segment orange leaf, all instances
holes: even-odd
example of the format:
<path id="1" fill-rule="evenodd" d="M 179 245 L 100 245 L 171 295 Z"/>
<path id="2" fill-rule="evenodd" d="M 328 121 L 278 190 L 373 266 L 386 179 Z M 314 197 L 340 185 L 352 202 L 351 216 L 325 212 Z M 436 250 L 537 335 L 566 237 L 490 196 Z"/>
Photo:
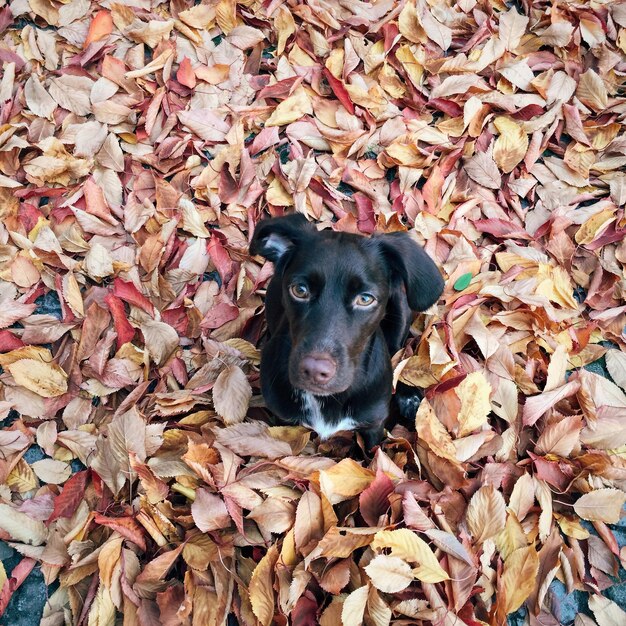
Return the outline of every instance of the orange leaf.
<path id="1" fill-rule="evenodd" d="M 92 43 L 107 37 L 112 33 L 113 27 L 113 21 L 110 12 L 105 10 L 99 10 L 90 24 L 87 36 L 84 43 L 84 48 L 86 48 Z"/>
<path id="2" fill-rule="evenodd" d="M 186 56 L 181 62 L 179 68 L 177 72 L 176 77 L 179 83 L 191 89 L 195 88 L 196 84 L 196 76 L 194 71 L 191 65 L 191 60 Z"/>

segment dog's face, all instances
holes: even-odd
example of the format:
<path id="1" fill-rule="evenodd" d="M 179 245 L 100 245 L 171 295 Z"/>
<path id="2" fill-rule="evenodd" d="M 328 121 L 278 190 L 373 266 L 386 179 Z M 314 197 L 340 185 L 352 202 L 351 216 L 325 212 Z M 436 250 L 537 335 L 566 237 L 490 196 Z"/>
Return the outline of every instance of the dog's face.
<path id="1" fill-rule="evenodd" d="M 288 368 L 290 381 L 293 387 L 319 395 L 337 394 L 349 388 L 357 376 L 363 354 L 387 314 L 390 297 L 399 290 L 413 310 L 424 310 L 440 296 L 443 281 L 435 265 L 419 246 L 403 233 L 368 238 L 356 235 L 326 231 L 319 232 L 299 214 L 263 222 L 257 227 L 250 248 L 252 253 L 263 255 L 276 264 L 274 281 L 279 281 L 282 309 L 288 322 L 291 347 Z"/>
<path id="2" fill-rule="evenodd" d="M 353 383 L 359 358 L 384 316 L 389 292 L 388 276 L 381 257 L 366 238 L 327 232 L 314 237 L 314 245 L 297 245 L 282 274 L 282 301 L 289 324 L 292 347 L 289 362 L 289 377 L 293 386 L 319 395 L 334 394 L 345 390 Z"/>

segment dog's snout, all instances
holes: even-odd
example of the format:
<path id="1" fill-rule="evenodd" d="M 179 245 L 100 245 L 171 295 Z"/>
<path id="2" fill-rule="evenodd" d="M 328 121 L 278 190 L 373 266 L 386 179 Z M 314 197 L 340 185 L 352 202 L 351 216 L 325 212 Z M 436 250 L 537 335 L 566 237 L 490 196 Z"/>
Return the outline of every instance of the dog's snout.
<path id="1" fill-rule="evenodd" d="M 301 360 L 300 373 L 303 378 L 316 385 L 324 385 L 331 381 L 336 374 L 337 366 L 335 361 L 327 354 L 315 354 L 306 356 Z"/>

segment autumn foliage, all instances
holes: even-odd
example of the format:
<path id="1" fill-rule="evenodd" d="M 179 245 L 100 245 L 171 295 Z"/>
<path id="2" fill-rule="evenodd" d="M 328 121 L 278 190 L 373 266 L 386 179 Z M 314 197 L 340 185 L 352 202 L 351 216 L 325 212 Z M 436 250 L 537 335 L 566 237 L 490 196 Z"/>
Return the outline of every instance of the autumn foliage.
<path id="1" fill-rule="evenodd" d="M 43 625 L 222 625 L 231 613 L 242 626 L 347 626 L 504 624 L 508 614 L 525 606 L 531 624 L 558 624 L 560 606 L 549 590 L 552 580 L 588 594 L 590 612 L 579 624 L 624 625 L 626 614 L 600 593 L 612 585 L 626 558 L 612 531 L 626 500 L 625 216 L 626 3 L 474 0 L 344 0 L 116 2 L 13 0 L 0 10 L 0 535 L 23 559 L 11 572 L 0 569 L 0 613 L 33 568 L 40 568 L 47 584 L 59 583 L 45 607 Z M 438 305 L 417 319 L 405 350 L 393 358 L 397 379 L 427 390 L 414 422 L 397 425 L 371 457 L 349 432 L 323 443 L 307 428 L 271 426 L 259 393 L 259 344 L 263 331 L 263 291 L 273 269 L 246 250 L 252 229 L 263 215 L 297 211 L 327 228 L 366 234 L 410 228 L 443 270 L 447 287 Z M 610 378 L 586 369 L 601 358 Z"/>

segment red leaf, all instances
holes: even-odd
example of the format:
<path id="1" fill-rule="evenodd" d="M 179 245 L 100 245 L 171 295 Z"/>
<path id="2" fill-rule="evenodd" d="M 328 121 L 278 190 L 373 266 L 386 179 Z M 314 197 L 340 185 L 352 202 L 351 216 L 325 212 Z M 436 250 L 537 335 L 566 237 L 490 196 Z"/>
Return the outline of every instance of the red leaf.
<path id="1" fill-rule="evenodd" d="M 353 198 L 356 203 L 358 216 L 357 217 L 357 223 L 360 232 L 370 234 L 374 232 L 376 225 L 375 213 L 372 200 L 360 191 L 354 194 Z"/>
<path id="2" fill-rule="evenodd" d="M 317 618 L 317 610 L 318 606 L 311 591 L 307 590 L 299 599 L 295 606 L 291 615 L 291 622 L 300 626 L 316 626 L 320 623 Z"/>
<path id="3" fill-rule="evenodd" d="M 126 313 L 123 302 L 119 299 L 110 293 L 105 297 L 105 301 L 113 318 L 116 332 L 117 334 L 117 350 L 125 343 L 132 341 L 135 333 L 135 329 L 130 324 L 127 319 Z"/>
<path id="4" fill-rule="evenodd" d="M 278 81 L 261 89 L 257 95 L 257 99 L 265 99 L 269 98 L 278 99 L 284 99 L 293 93 L 294 89 L 301 84 L 302 79 L 299 75 Z"/>
<path id="5" fill-rule="evenodd" d="M 61 517 L 68 518 L 74 514 L 78 506 L 83 499 L 89 473 L 89 470 L 83 470 L 70 477 L 65 483 L 60 494 L 54 498 L 54 509 L 47 521 L 48 524 Z"/>
<path id="6" fill-rule="evenodd" d="M 35 560 L 30 558 L 24 557 L 12 571 L 10 577 L 4 584 L 0 593 L 0 617 L 2 616 L 8 605 L 14 591 L 17 590 L 28 576 L 36 564 Z"/>
<path id="7" fill-rule="evenodd" d="M 142 294 L 138 290 L 133 283 L 126 282 L 119 278 L 114 279 L 114 287 L 113 294 L 117 297 L 126 302 L 142 309 L 149 314 L 153 316 L 154 314 L 154 308 L 151 302 Z"/>
<path id="8" fill-rule="evenodd" d="M 332 75 L 332 73 L 326 68 L 324 68 L 323 73 L 328 82 L 331 89 L 341 103 L 352 116 L 355 112 L 354 105 L 343 83 Z"/>
<path id="9" fill-rule="evenodd" d="M 224 325 L 224 324 L 237 318 L 239 314 L 239 309 L 235 305 L 227 303 L 220 303 L 210 309 L 199 325 L 203 329 L 215 329 Z"/>
<path id="10" fill-rule="evenodd" d="M 233 274 L 233 263 L 222 243 L 218 235 L 214 231 L 207 245 L 207 250 L 210 257 L 224 283 L 227 283 Z"/>
<path id="11" fill-rule="evenodd" d="M 428 105 L 433 107 L 453 117 L 458 117 L 463 115 L 463 108 L 453 101 L 445 99 L 440 98 L 436 98 L 428 101 Z"/>
<path id="12" fill-rule="evenodd" d="M 0 353 L 8 352 L 12 350 L 17 349 L 25 345 L 21 340 L 8 330 L 0 330 Z"/>
<path id="13" fill-rule="evenodd" d="M 377 470 L 376 479 L 359 495 L 359 503 L 361 514 L 363 518 L 369 526 L 376 526 L 381 515 L 385 513 L 389 507 L 389 500 L 388 496 L 394 491 L 394 485 L 390 478 L 381 470 Z"/>
<path id="14" fill-rule="evenodd" d="M 142 550 L 146 550 L 143 528 L 136 522 L 134 518 L 129 516 L 116 518 L 110 518 L 100 514 L 96 514 L 94 518 L 95 523 L 111 528 L 116 531 L 121 535 L 138 545 Z"/>
<path id="15" fill-rule="evenodd" d="M 565 491 L 574 477 L 570 467 L 554 461 L 550 461 L 545 458 L 529 452 L 535 466 L 535 475 L 542 480 L 543 480 L 555 487 L 560 491 Z M 566 473 L 562 470 L 566 468 Z"/>
<path id="16" fill-rule="evenodd" d="M 520 109 L 515 113 L 510 116 L 514 119 L 522 121 L 528 121 L 534 117 L 543 114 L 545 110 L 541 106 L 534 104 L 530 104 Z"/>

